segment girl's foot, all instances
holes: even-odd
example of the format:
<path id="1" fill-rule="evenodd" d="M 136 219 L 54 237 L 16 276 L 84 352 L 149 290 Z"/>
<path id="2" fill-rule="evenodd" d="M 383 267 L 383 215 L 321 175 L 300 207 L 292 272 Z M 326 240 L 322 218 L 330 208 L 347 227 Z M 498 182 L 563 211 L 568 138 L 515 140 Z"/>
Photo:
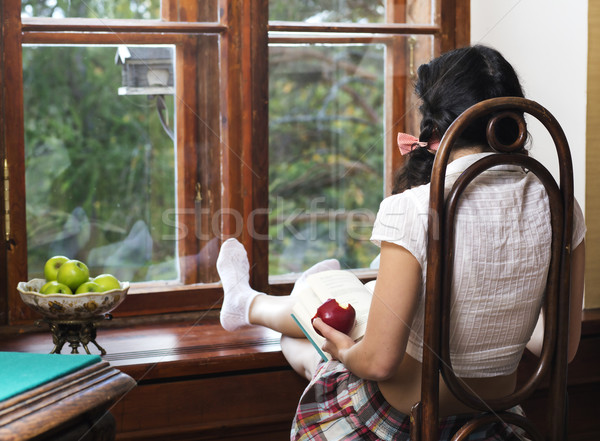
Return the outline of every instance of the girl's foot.
<path id="1" fill-rule="evenodd" d="M 257 296 L 264 294 L 251 288 L 249 284 L 249 263 L 246 252 L 242 244 L 232 237 L 222 244 L 216 265 L 223 286 L 224 296 L 220 314 L 220 321 L 223 328 L 229 331 L 235 331 L 241 328 L 251 325 L 249 318 L 249 312 L 252 303 Z M 315 264 L 307 270 L 298 278 L 290 295 L 295 295 L 305 285 L 307 276 L 322 271 L 340 269 L 340 263 L 335 259 L 330 259 Z"/>
<path id="2" fill-rule="evenodd" d="M 231 238 L 223 243 L 217 260 L 216 265 L 223 286 L 224 296 L 223 302 L 220 314 L 220 320 L 222 327 L 228 331 L 234 331 L 243 327 L 250 325 L 248 317 L 250 306 L 256 296 L 264 294 L 252 289 L 249 284 L 249 263 L 246 252 L 242 244 L 235 239 Z"/>

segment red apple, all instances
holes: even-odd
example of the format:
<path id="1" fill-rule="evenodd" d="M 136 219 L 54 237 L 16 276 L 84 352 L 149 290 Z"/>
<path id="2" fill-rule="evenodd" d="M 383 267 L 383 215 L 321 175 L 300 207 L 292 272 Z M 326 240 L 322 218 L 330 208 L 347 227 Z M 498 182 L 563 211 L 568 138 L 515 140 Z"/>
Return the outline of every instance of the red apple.
<path id="1" fill-rule="evenodd" d="M 348 334 L 354 328 L 356 312 L 352 305 L 349 304 L 345 305 L 341 305 L 334 299 L 329 299 L 318 308 L 316 313 L 311 322 L 320 317 L 325 323 L 343 333 Z M 315 331 L 321 335 L 319 331 L 315 329 Z"/>

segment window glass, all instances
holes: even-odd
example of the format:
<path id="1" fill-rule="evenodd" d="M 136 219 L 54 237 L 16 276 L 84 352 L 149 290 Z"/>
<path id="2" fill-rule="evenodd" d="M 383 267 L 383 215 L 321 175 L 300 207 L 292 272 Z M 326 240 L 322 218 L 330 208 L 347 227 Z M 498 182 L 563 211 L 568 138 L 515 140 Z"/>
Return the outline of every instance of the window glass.
<path id="1" fill-rule="evenodd" d="M 417 71 L 420 65 L 427 63 L 434 58 L 434 37 L 427 35 L 413 35 L 403 37 L 405 42 L 405 48 L 406 60 L 405 62 L 406 72 L 407 95 L 406 108 L 401 121 L 405 132 L 418 137 L 420 133 L 420 114 L 418 110 L 420 102 L 414 91 L 414 83 L 417 78 Z M 393 127 L 392 130 L 399 131 Z"/>
<path id="2" fill-rule="evenodd" d="M 87 18 L 109 18 L 132 19 L 160 19 L 160 0 L 22 0 L 22 5 L 21 12 L 23 17 L 37 17 L 60 18 L 74 17 Z"/>
<path id="3" fill-rule="evenodd" d="M 393 6 L 393 2 L 382 0 L 269 0 L 269 19 L 276 21 L 297 21 L 318 24 L 328 22 L 355 23 L 381 23 L 390 22 L 416 24 L 428 24 L 434 22 L 434 13 L 435 1 L 409 0 L 403 5 Z"/>
<path id="4" fill-rule="evenodd" d="M 171 240 L 177 230 L 163 218 L 165 210 L 175 211 L 175 161 L 173 135 L 174 108 L 173 97 L 173 47 L 155 47 L 25 46 L 23 52 L 25 131 L 26 202 L 29 277 L 39 277 L 45 260 L 54 255 L 61 254 L 84 261 L 94 275 L 108 271 L 123 280 L 138 281 L 177 279 L 175 240 Z"/>
<path id="5" fill-rule="evenodd" d="M 297 272 L 323 259 L 337 257 L 345 268 L 367 268 L 379 251 L 369 240 L 374 216 L 383 197 L 384 63 L 385 46 L 376 44 L 312 45 L 273 45 L 269 49 L 269 131 L 270 275 Z"/>
<path id="6" fill-rule="evenodd" d="M 299 21 L 315 23 L 326 22 L 352 22 L 356 23 L 367 22 L 381 22 L 385 21 L 385 0 L 379 0 L 270 0 L 269 5 L 269 19 L 277 21 Z"/>

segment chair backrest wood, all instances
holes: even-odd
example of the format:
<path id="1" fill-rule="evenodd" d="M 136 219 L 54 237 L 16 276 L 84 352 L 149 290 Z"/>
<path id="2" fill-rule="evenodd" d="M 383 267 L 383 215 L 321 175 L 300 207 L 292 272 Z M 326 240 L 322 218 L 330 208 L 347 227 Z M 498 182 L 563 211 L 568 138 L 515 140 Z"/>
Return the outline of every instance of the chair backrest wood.
<path id="1" fill-rule="evenodd" d="M 452 440 L 463 440 L 477 428 L 500 420 L 523 428 L 533 440 L 549 439 L 554 440 L 566 439 L 566 415 L 567 409 L 566 390 L 570 276 L 570 247 L 573 223 L 573 177 L 571 156 L 566 138 L 556 119 L 544 108 L 535 102 L 523 98 L 507 97 L 488 100 L 475 105 L 461 114 L 446 132 L 435 158 L 431 180 L 425 308 L 425 320 L 421 401 L 413 407 L 411 440 L 438 441 L 439 401 L 439 374 L 455 396 L 469 406 L 481 411 L 481 415 L 465 424 Z M 536 174 L 545 187 L 548 194 L 551 216 L 552 239 L 550 265 L 544 302 L 545 320 L 543 349 L 536 369 L 522 386 L 505 397 L 485 401 L 465 388 L 453 372 L 449 344 L 450 300 L 453 272 L 454 223 L 461 194 L 470 182 L 486 169 L 501 164 L 518 165 Z M 445 176 L 451 150 L 465 128 L 474 121 L 485 116 L 490 118 L 487 128 L 488 143 L 498 153 L 487 156 L 473 164 L 458 179 L 445 197 Z M 549 132 L 554 142 L 559 161 L 559 185 L 545 167 L 524 152 L 527 132 L 523 114 L 528 114 L 539 120 Z M 541 430 L 526 418 L 506 411 L 529 397 L 548 375 L 550 382 L 546 430 L 548 434 L 545 439 Z M 519 136 L 509 145 L 503 144 L 496 135 L 497 124 L 505 118 L 512 119 L 519 129 Z"/>

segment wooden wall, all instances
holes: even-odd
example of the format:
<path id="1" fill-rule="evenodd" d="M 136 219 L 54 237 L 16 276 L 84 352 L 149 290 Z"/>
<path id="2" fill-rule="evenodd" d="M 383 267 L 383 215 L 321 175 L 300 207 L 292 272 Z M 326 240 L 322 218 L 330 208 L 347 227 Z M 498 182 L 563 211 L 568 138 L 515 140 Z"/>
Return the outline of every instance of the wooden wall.
<path id="1" fill-rule="evenodd" d="M 588 47 L 588 81 L 586 149 L 586 222 L 588 229 L 586 237 L 586 287 L 585 308 L 600 308 L 600 197 L 598 193 L 600 189 L 600 2 L 590 0 L 588 12 L 589 28 Z"/>

